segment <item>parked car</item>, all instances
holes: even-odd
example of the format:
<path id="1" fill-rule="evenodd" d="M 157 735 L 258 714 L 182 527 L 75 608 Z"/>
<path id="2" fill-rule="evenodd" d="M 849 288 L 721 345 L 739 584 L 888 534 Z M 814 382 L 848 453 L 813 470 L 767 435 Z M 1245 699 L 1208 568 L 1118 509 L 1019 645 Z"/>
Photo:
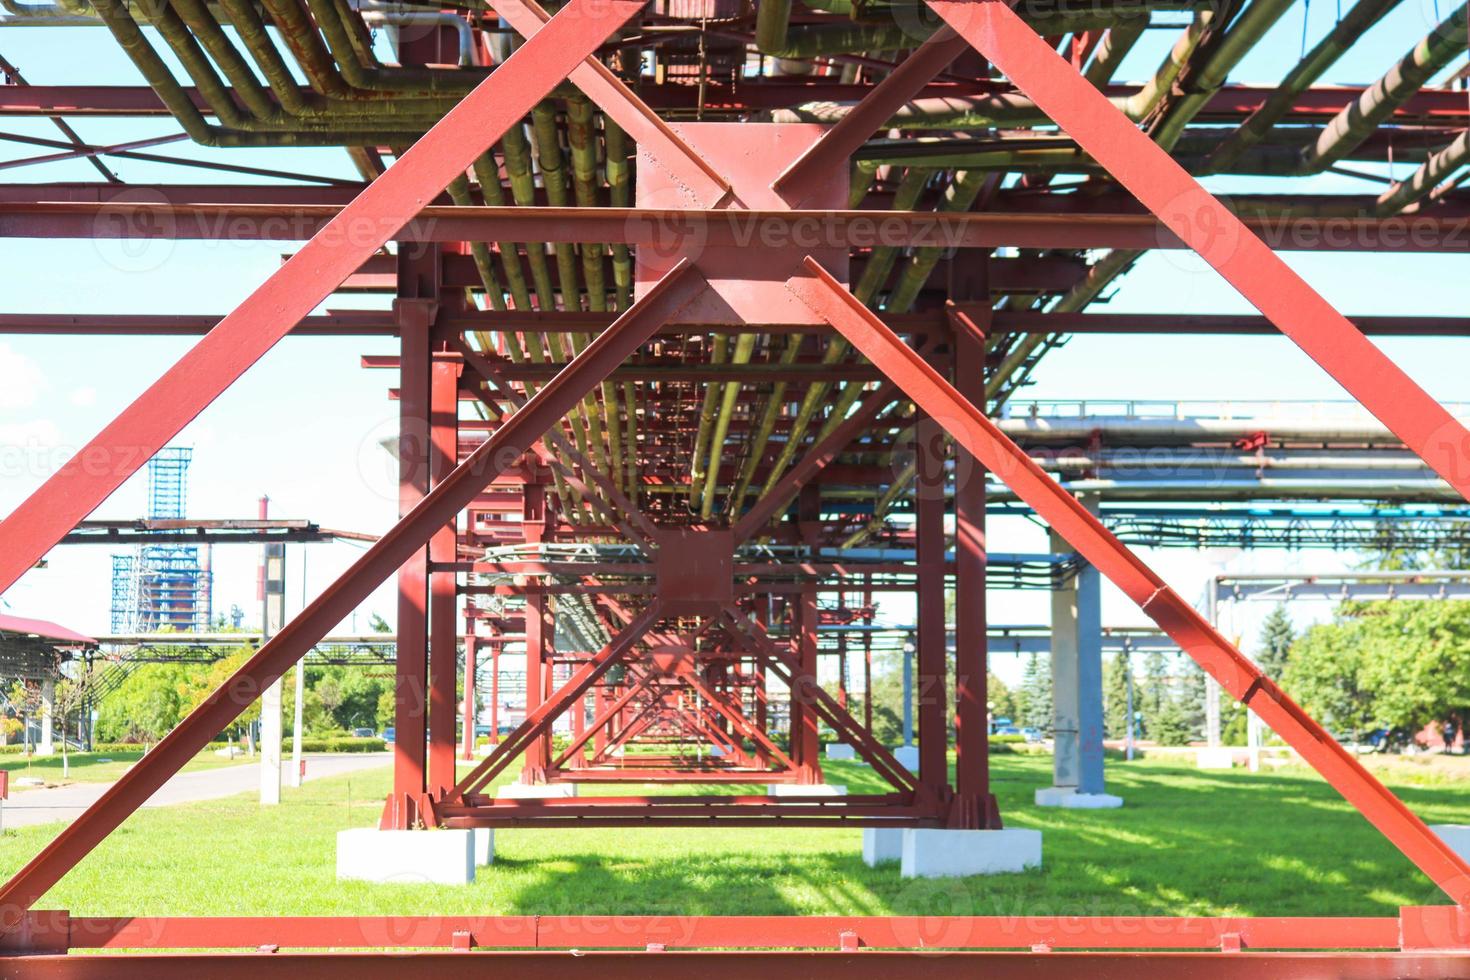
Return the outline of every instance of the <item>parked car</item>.
<path id="1" fill-rule="evenodd" d="M 1022 730 L 1011 724 L 1006 726 L 997 728 L 994 734 L 998 736 L 1022 736 Z"/>
<path id="2" fill-rule="evenodd" d="M 384 729 L 381 736 L 386 744 L 394 744 L 395 740 L 395 728 L 390 726 Z"/>
<path id="3" fill-rule="evenodd" d="M 359 738 L 370 738 L 375 737 L 376 733 L 371 727 L 359 727 L 352 730 L 352 736 Z"/>
<path id="4" fill-rule="evenodd" d="M 1038 728 L 1029 726 L 1021 729 L 1020 732 L 1025 738 L 1028 743 L 1038 743 L 1042 742 L 1044 738 L 1044 733 Z"/>
<path id="5" fill-rule="evenodd" d="M 991 720 L 991 734 L 998 734 L 1002 728 L 1010 727 L 1014 726 L 1013 720 L 1007 717 L 998 717 Z"/>

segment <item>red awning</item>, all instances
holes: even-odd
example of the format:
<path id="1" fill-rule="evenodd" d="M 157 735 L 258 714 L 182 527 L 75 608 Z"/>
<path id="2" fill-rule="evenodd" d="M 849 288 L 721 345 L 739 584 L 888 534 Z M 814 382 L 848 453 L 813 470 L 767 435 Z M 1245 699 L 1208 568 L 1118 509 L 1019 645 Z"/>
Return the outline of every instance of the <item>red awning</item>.
<path id="1" fill-rule="evenodd" d="M 52 622 L 0 614 L 0 633 L 10 633 L 35 636 L 67 644 L 98 645 L 96 640 Z"/>

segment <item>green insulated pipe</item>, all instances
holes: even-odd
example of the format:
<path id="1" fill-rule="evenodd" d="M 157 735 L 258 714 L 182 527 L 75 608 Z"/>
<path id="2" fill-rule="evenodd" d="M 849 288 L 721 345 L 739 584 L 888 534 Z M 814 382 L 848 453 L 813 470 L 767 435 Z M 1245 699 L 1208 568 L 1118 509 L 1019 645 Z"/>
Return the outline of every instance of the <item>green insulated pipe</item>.
<path id="1" fill-rule="evenodd" d="M 1470 4 L 1457 9 L 1410 51 L 1386 74 L 1362 94 L 1356 102 L 1342 110 L 1327 126 L 1315 143 L 1303 150 L 1300 159 L 1299 174 L 1304 175 L 1323 171 L 1339 162 L 1361 144 L 1386 120 L 1467 47 L 1467 14 Z"/>
<path id="2" fill-rule="evenodd" d="M 1238 128 L 1221 142 L 1205 161 L 1204 172 L 1212 174 L 1226 171 L 1243 153 L 1263 140 L 1291 108 L 1299 96 L 1313 84 L 1368 30 L 1399 4 L 1403 0 L 1359 0 L 1348 13 L 1297 65 L 1292 68 L 1268 97 Z"/>

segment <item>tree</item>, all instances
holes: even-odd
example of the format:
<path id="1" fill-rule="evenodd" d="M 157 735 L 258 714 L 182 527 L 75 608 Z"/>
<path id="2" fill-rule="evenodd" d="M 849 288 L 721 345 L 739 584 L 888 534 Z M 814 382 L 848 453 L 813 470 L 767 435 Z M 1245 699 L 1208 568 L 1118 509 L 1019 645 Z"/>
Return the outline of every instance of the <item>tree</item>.
<path id="1" fill-rule="evenodd" d="M 1053 700 L 1052 679 L 1049 658 L 1033 653 L 1028 661 L 1018 699 L 1020 720 L 1023 726 L 1049 730 L 1053 723 Z"/>
<path id="2" fill-rule="evenodd" d="M 1127 651 L 1121 651 L 1106 662 L 1103 674 L 1104 719 L 1106 737 L 1117 739 L 1127 737 L 1129 718 L 1128 676 L 1132 669 L 1131 659 Z"/>
<path id="3" fill-rule="evenodd" d="M 1335 622 L 1314 625 L 1294 644 L 1283 681 L 1285 688 L 1317 721 L 1335 733 L 1356 734 L 1372 728 L 1375 714 L 1374 696 L 1372 690 L 1363 686 L 1363 650 L 1361 627 L 1349 617 L 1340 616 Z"/>
<path id="4" fill-rule="evenodd" d="M 1284 675 L 1296 636 L 1292 621 L 1284 603 L 1275 606 L 1263 621 L 1255 659 L 1256 663 L 1268 677 L 1279 682 Z"/>

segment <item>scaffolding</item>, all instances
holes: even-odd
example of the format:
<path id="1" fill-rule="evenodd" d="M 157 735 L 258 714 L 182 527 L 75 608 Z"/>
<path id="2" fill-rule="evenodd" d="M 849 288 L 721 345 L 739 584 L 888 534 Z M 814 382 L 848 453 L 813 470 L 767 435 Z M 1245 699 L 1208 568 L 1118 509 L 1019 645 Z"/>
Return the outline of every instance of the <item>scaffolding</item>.
<path id="1" fill-rule="evenodd" d="M 161 543 L 140 545 L 131 554 L 113 556 L 111 624 L 114 632 L 161 631 L 191 632 L 208 629 L 212 620 L 212 588 L 208 546 Z M 148 464 L 148 519 L 153 520 L 182 520 L 187 514 L 187 472 L 192 459 L 192 448 L 165 447 Z"/>

